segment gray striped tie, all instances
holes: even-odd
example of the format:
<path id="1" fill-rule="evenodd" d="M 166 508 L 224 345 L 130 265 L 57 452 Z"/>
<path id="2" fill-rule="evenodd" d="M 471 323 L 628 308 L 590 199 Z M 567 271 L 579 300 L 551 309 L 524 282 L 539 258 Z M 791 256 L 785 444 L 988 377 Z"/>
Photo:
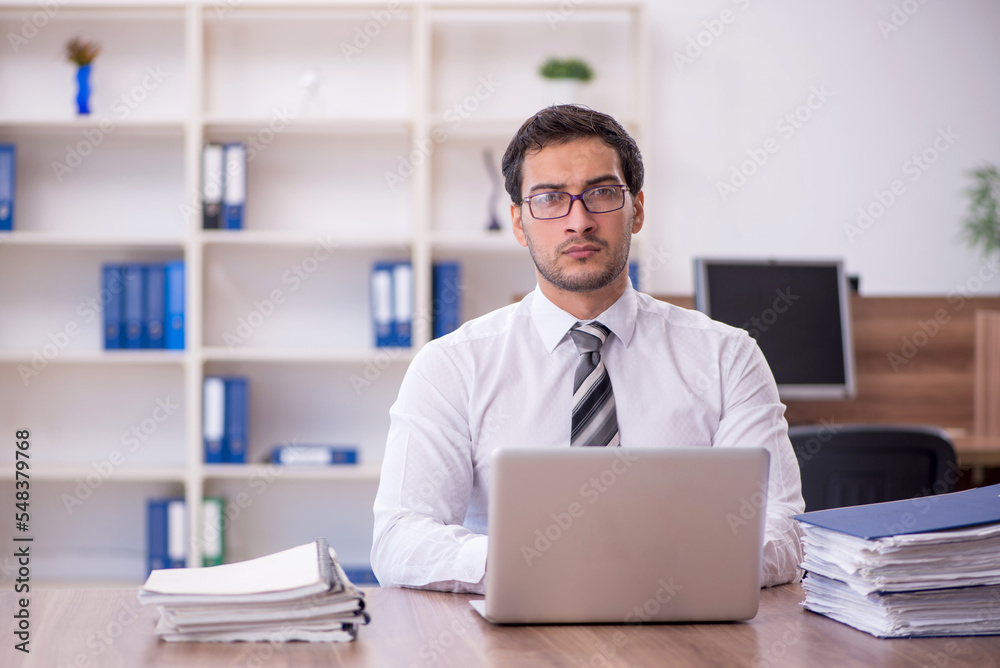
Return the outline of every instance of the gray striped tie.
<path id="1" fill-rule="evenodd" d="M 572 416 L 571 446 L 602 446 L 615 447 L 620 446 L 614 396 L 610 379 L 601 357 L 600 350 L 610 332 L 608 328 L 597 322 L 586 324 L 577 324 L 569 332 L 580 354 L 580 360 L 575 371 Z"/>

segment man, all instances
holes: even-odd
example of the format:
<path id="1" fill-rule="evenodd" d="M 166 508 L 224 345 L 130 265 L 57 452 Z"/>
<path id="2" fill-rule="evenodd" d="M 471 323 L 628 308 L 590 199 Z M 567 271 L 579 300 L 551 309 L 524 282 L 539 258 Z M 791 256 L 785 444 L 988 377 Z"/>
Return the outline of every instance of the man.
<path id="1" fill-rule="evenodd" d="M 804 510 L 797 465 L 773 378 L 759 349 L 747 333 L 633 291 L 626 270 L 631 239 L 644 225 L 643 165 L 637 146 L 624 129 L 610 117 L 579 106 L 565 105 L 546 108 L 525 122 L 508 146 L 502 165 L 516 240 L 528 249 L 536 267 L 538 287 L 523 300 L 469 322 L 451 334 L 429 343 L 413 358 L 393 407 L 380 485 L 374 505 L 375 525 L 371 564 L 381 584 L 484 594 L 488 538 L 486 534 L 490 455 L 495 448 L 510 445 L 545 448 L 575 445 L 766 447 L 771 454 L 761 585 L 767 586 L 796 580 L 802 551 L 793 515 Z M 581 323 L 599 352 L 581 380 L 575 377 L 585 349 L 577 347 L 576 324 Z M 579 399 L 592 415 L 582 419 L 573 405 Z"/>

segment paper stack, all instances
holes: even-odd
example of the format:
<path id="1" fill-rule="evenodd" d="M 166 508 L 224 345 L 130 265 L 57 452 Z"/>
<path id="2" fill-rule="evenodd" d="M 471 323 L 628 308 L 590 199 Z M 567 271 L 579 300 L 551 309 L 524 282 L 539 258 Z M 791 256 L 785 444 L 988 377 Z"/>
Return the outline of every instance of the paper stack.
<path id="1" fill-rule="evenodd" d="M 320 538 L 312 543 L 248 561 L 203 568 L 153 570 L 137 597 L 142 605 L 158 605 L 161 617 L 154 632 L 167 641 L 227 642 L 232 641 L 259 641 L 280 642 L 296 640 L 324 642 L 346 642 L 356 638 L 358 627 L 368 622 L 363 593 L 351 584 L 325 540 Z"/>
<path id="2" fill-rule="evenodd" d="M 802 568 L 808 572 L 803 582 L 806 608 L 879 637 L 1000 634 L 1000 484 L 956 493 L 894 502 L 817 511 L 795 517 L 802 523 L 804 552 Z"/>

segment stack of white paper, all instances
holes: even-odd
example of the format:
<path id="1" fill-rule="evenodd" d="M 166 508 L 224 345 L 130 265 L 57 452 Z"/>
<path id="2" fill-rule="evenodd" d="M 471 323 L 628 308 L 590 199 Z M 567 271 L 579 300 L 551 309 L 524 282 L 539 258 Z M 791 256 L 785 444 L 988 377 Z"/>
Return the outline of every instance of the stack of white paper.
<path id="1" fill-rule="evenodd" d="M 797 516 L 803 529 L 805 608 L 880 637 L 1000 634 L 1000 485 L 914 500 L 819 511 Z"/>
<path id="2" fill-rule="evenodd" d="M 866 540 L 816 526 L 804 525 L 805 558 L 801 566 L 809 572 L 803 583 L 806 594 L 805 607 L 880 637 L 1000 633 L 1000 524 L 969 529 Z"/>
<path id="3" fill-rule="evenodd" d="M 363 594 L 350 583 L 325 540 L 319 539 L 312 543 L 248 561 L 205 568 L 154 570 L 139 593 L 140 604 L 159 606 L 160 619 L 155 632 L 166 641 L 262 641 L 279 642 L 295 640 L 312 641 L 350 641 L 356 637 L 358 626 L 368 622 Z"/>

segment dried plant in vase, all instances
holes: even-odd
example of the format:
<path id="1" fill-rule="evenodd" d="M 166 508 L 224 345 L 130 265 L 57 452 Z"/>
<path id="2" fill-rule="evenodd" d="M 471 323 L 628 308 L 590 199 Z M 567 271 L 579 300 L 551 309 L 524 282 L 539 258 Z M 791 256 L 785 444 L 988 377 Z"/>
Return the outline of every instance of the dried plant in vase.
<path id="1" fill-rule="evenodd" d="M 77 93 L 76 100 L 78 115 L 86 115 L 90 113 L 90 78 L 91 64 L 100 52 L 100 46 L 95 42 L 88 42 L 76 37 L 68 42 L 66 46 L 66 56 L 69 61 L 77 65 Z"/>

